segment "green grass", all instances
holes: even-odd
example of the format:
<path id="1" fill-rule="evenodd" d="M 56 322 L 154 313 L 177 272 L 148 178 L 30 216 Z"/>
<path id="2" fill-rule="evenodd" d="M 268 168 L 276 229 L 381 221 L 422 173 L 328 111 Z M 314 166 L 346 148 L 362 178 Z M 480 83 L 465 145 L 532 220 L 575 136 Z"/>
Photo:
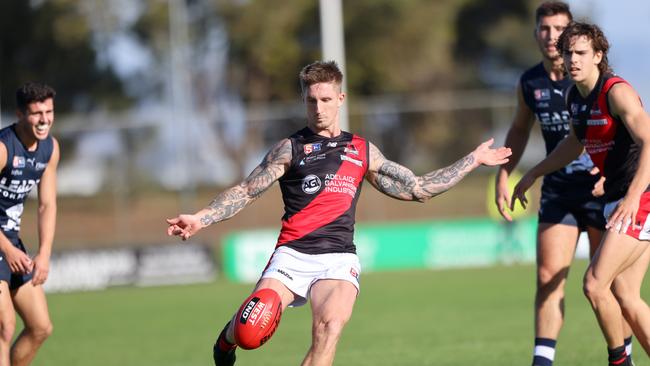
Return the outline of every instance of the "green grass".
<path id="1" fill-rule="evenodd" d="M 530 265 L 439 271 L 412 271 L 368 274 L 362 276 L 362 290 L 351 321 L 346 328 L 338 347 L 335 365 L 481 365 L 528 365 L 531 358 L 533 330 L 532 309 L 534 286 L 534 267 Z M 211 345 L 216 335 L 251 289 L 251 285 L 234 284 L 221 279 L 211 284 L 188 286 L 148 288 L 118 288 L 100 292 L 48 295 L 54 326 L 54 334 L 43 347 L 33 365 L 138 365 L 211 365 Z M 605 344 L 591 310 L 581 292 L 581 277 L 587 263 L 576 261 L 567 289 L 565 326 L 560 337 L 556 361 L 557 366 L 603 365 L 606 361 Z M 238 351 L 238 365 L 299 365 L 310 343 L 310 308 L 306 307 L 287 310 L 273 339 L 262 348 L 252 351 Z M 640 346 L 635 344 L 636 366 L 650 365 Z"/>

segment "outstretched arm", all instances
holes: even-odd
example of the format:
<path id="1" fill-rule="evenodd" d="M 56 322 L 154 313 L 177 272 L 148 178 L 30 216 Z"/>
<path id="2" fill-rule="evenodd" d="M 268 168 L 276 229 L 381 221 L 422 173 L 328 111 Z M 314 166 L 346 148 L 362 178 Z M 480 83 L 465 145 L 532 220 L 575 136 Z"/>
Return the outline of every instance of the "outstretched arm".
<path id="1" fill-rule="evenodd" d="M 172 219 L 167 219 L 168 227 L 167 234 L 179 236 L 185 241 L 201 229 L 214 223 L 226 220 L 232 217 L 260 196 L 277 180 L 284 175 L 289 166 L 292 156 L 291 143 L 289 139 L 284 139 L 275 145 L 267 154 L 263 160 L 244 181 L 219 194 L 207 207 L 193 214 L 184 214 Z"/>
<path id="2" fill-rule="evenodd" d="M 528 171 L 520 180 L 514 188 L 510 204 L 511 211 L 513 210 L 517 199 L 519 200 L 524 210 L 528 202 L 525 196 L 526 191 L 532 186 L 538 177 L 548 174 L 562 168 L 578 157 L 583 152 L 584 147 L 575 134 L 572 127 L 570 134 L 563 139 L 546 158 Z"/>
<path id="3" fill-rule="evenodd" d="M 397 163 L 386 159 L 376 146 L 370 143 L 370 160 L 369 168 L 366 178 L 371 184 L 381 192 L 389 196 L 397 199 L 423 202 L 446 191 L 458 183 L 467 174 L 482 164 L 489 165 L 499 165 L 507 162 L 511 152 L 509 148 L 502 147 L 495 149 L 490 149 L 494 139 L 490 139 L 477 147 L 474 151 L 448 167 L 436 170 L 421 176 L 417 176 L 409 169 Z"/>

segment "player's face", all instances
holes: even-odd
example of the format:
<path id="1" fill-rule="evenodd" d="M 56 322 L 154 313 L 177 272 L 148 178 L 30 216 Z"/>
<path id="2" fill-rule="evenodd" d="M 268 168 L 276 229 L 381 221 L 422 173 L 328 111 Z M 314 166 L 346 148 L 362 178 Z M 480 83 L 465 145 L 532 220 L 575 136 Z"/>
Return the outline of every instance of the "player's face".
<path id="1" fill-rule="evenodd" d="M 40 140 L 44 140 L 48 135 L 54 121 L 54 110 L 53 99 L 49 98 L 41 102 L 34 102 L 27 105 L 26 111 L 17 110 L 18 122 L 24 132 L 25 132 L 35 139 Z"/>
<path id="2" fill-rule="evenodd" d="M 581 83 L 597 79 L 599 75 L 598 65 L 602 59 L 602 51 L 595 52 L 592 46 L 592 41 L 585 36 L 574 36 L 569 41 L 569 46 L 564 52 L 563 57 L 565 67 L 571 79 L 577 83 Z"/>
<path id="3" fill-rule="evenodd" d="M 304 97 L 307 113 L 308 126 L 315 132 L 327 130 L 338 127 L 339 109 L 343 102 L 345 94 L 340 92 L 340 86 L 333 82 L 311 84 L 304 93 Z"/>
<path id="4" fill-rule="evenodd" d="M 555 45 L 559 37 L 569 23 L 569 17 L 565 14 L 556 14 L 551 16 L 544 16 L 540 18 L 536 28 L 535 35 L 538 46 L 544 58 L 551 60 L 555 60 L 561 57 Z"/>

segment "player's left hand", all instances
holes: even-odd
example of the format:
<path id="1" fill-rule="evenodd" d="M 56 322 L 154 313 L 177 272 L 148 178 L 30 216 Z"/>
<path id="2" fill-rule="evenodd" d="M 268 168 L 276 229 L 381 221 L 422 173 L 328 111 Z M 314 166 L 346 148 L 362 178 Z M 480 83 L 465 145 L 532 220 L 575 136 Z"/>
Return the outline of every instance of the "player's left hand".
<path id="1" fill-rule="evenodd" d="M 623 234 L 628 230 L 629 226 L 636 222 L 636 215 L 638 211 L 640 198 L 636 197 L 631 197 L 625 196 L 618 204 L 616 208 L 607 219 L 606 229 L 611 232 Z"/>
<path id="2" fill-rule="evenodd" d="M 46 256 L 36 255 L 33 260 L 33 273 L 32 282 L 35 286 L 44 284 L 48 278 L 50 261 Z"/>
<path id="3" fill-rule="evenodd" d="M 475 161 L 478 165 L 483 165 L 494 166 L 504 164 L 509 161 L 508 157 L 512 154 L 511 149 L 506 147 L 491 148 L 494 142 L 494 138 L 489 139 L 481 144 L 474 150 L 473 154 Z"/>

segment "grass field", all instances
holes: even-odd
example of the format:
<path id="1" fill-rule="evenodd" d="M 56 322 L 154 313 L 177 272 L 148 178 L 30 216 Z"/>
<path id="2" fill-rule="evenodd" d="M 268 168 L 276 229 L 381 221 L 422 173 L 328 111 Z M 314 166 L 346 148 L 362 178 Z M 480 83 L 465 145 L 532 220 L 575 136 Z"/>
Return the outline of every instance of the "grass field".
<path id="1" fill-rule="evenodd" d="M 413 271 L 367 274 L 362 276 L 362 292 L 357 302 L 354 314 L 340 341 L 335 365 L 529 365 L 533 330 L 532 309 L 534 285 L 534 268 L 531 264 L 515 266 L 436 271 Z M 203 285 L 149 288 L 116 288 L 101 292 L 48 295 L 55 328 L 52 338 L 45 345 L 33 365 L 138 365 L 211 365 L 211 344 L 224 323 L 250 291 L 251 285 L 234 284 L 220 278 L 214 283 Z M 581 278 L 587 263 L 579 261 L 574 265 L 567 292 L 565 327 L 561 334 L 556 361 L 557 366 L 603 365 L 606 361 L 605 345 L 593 315 L 581 292 Z M 238 352 L 238 365 L 298 365 L 310 344 L 310 316 L 309 307 L 286 310 L 279 329 L 272 340 L 259 350 Z M 636 366 L 650 365 L 639 345 L 635 344 Z M 650 294 L 646 285 L 644 295 Z"/>

